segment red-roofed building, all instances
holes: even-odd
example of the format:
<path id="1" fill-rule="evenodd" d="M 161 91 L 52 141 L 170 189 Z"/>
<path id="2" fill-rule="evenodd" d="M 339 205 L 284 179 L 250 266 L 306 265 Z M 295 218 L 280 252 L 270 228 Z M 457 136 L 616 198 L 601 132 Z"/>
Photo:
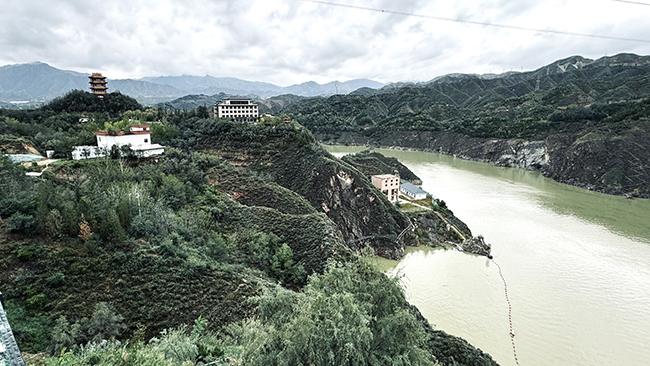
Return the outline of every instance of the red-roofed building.
<path id="1" fill-rule="evenodd" d="M 105 131 L 98 131 L 94 133 L 97 139 L 97 146 L 76 146 L 72 153 L 73 159 L 76 160 L 106 156 L 111 150 L 113 146 L 123 147 L 128 145 L 139 157 L 147 157 L 155 155 L 161 155 L 164 151 L 164 146 L 151 143 L 151 130 L 149 124 L 133 124 L 128 131 L 109 132 Z"/>

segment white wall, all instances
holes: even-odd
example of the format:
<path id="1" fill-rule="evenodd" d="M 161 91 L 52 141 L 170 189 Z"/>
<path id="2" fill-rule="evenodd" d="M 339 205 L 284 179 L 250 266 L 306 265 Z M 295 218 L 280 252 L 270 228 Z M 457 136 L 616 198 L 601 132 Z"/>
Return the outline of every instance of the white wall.
<path id="1" fill-rule="evenodd" d="M 150 134 L 128 134 L 119 136 L 103 135 L 96 135 L 98 147 L 103 147 L 109 149 L 114 145 L 128 145 L 135 146 L 140 145 L 151 144 L 151 139 Z"/>

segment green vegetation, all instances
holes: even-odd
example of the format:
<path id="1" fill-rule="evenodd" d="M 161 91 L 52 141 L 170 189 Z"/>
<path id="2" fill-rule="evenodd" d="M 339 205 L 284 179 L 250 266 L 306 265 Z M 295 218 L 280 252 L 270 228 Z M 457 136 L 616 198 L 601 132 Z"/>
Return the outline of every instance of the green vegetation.
<path id="1" fill-rule="evenodd" d="M 398 234 L 408 221 L 352 167 L 327 154 L 300 124 L 271 121 L 254 125 L 199 118 L 197 111 L 172 113 L 126 109 L 121 115 L 102 114 L 110 124 L 161 117 L 168 148 L 163 156 L 154 159 L 112 158 L 61 162 L 37 180 L 24 176 L 25 169 L 0 156 L 0 281 L 10 322 L 22 352 L 49 352 L 48 365 L 124 365 L 251 364 L 328 364 L 342 362 L 353 364 L 430 364 L 450 349 L 432 346 L 432 329 L 416 310 L 409 307 L 397 282 L 361 263 L 345 243 L 348 238 L 374 233 Z M 89 126 L 80 126 L 76 116 L 61 120 L 61 131 L 72 139 Z M 46 113 L 44 109 L 26 112 L 17 125 L 39 129 L 50 128 L 28 118 Z M 494 364 L 489 356 L 469 346 L 462 349 L 489 364 Z M 28 132 L 20 137 L 42 148 Z M 442 335 L 448 342 L 455 338 Z"/>
<path id="2" fill-rule="evenodd" d="M 396 237 L 410 223 L 380 192 L 370 185 L 369 179 L 352 167 L 327 153 L 305 128 L 295 123 L 271 123 L 244 124 L 227 121 L 203 120 L 195 118 L 182 123 L 183 139 L 173 141 L 179 148 L 199 150 L 225 160 L 238 167 L 245 167 L 247 171 L 265 180 L 274 182 L 304 198 L 317 212 L 325 212 L 328 218 L 336 224 L 345 242 L 353 242 L 359 238 L 377 235 Z M 401 245 L 393 240 L 377 239 L 368 239 L 374 248 L 383 252 L 385 256 L 397 258 Z M 245 192 L 237 197 L 248 197 Z M 353 249 L 357 250 L 362 247 L 352 245 Z"/>
<path id="3" fill-rule="evenodd" d="M 649 66 L 624 67 L 594 66 L 587 71 L 570 68 L 564 73 L 549 73 L 544 69 L 528 73 L 514 74 L 492 79 L 481 79 L 476 76 L 382 89 L 366 96 L 358 95 L 337 95 L 326 98 L 313 98 L 297 102 L 283 110 L 314 133 L 326 136 L 335 136 L 343 132 L 356 132 L 370 138 L 375 138 L 389 131 L 441 131 L 454 132 L 474 137 L 507 138 L 542 138 L 552 133 L 572 133 L 594 129 L 615 133 L 630 128 L 637 120 L 650 117 Z"/>
<path id="4" fill-rule="evenodd" d="M 55 157 L 62 158 L 68 158 L 73 146 L 86 145 L 96 145 L 96 140 L 93 132 L 106 129 L 114 131 L 127 129 L 130 123 L 129 119 L 145 122 L 156 122 L 152 127 L 153 138 L 162 143 L 175 136 L 178 132 L 174 125 L 175 120 L 191 115 L 196 115 L 196 111 L 168 115 L 163 109 L 149 109 L 143 110 L 142 106 L 134 99 L 116 92 L 108 94 L 102 99 L 88 92 L 75 90 L 60 98 L 57 98 L 38 109 L 26 110 L 0 109 L 0 138 L 5 139 L 14 139 L 18 138 L 31 144 L 44 155 L 45 150 L 55 150 Z M 88 122 L 80 122 L 81 117 L 88 118 Z"/>
<path id="5" fill-rule="evenodd" d="M 405 305 L 404 297 L 396 279 L 389 279 L 361 262 L 342 264 L 331 262 L 324 274 L 312 277 L 300 294 L 281 289 L 267 291 L 260 299 L 259 322 L 254 322 L 249 346 L 244 355 L 247 364 L 258 365 L 421 365 L 433 364 L 431 355 L 424 351 L 426 335 L 413 313 Z"/>
<path id="6" fill-rule="evenodd" d="M 368 176 L 383 174 L 394 174 L 396 170 L 399 174 L 401 180 L 405 180 L 417 185 L 422 183 L 421 182 L 420 178 L 395 158 L 391 157 L 387 157 L 377 152 L 366 150 L 359 153 L 347 155 L 341 159 L 354 167 L 365 175 Z"/>
<path id="7" fill-rule="evenodd" d="M 74 352 L 61 349 L 58 357 L 47 360 L 47 365 L 175 365 L 235 364 L 258 365 L 426 365 L 496 365 L 491 358 L 460 339 L 432 329 L 415 309 L 407 305 L 397 278 L 388 278 L 369 265 L 358 261 L 343 263 L 330 260 L 324 274 L 311 276 L 309 282 L 299 293 L 276 286 L 267 288 L 257 299 L 259 303 L 255 317 L 228 326 L 216 333 L 207 331 L 207 321 L 199 316 L 191 330 L 183 326 L 170 331 L 165 330 L 148 342 L 144 342 L 136 336 L 124 344 L 111 342 L 101 347 L 94 342 L 82 347 L 73 346 Z"/>
<path id="8" fill-rule="evenodd" d="M 619 132 L 634 125 L 634 121 L 650 117 L 650 97 L 614 102 L 588 99 L 579 104 L 562 104 L 571 95 L 569 90 L 532 91 L 528 94 L 498 99 L 490 103 L 465 107 L 441 102 L 447 98 L 430 91 L 437 87 L 424 85 L 407 87 L 367 97 L 355 95 L 314 98 L 291 105 L 285 111 L 315 134 L 327 136 L 336 136 L 343 132 L 356 132 L 370 138 L 377 137 L 389 131 L 427 131 L 454 132 L 474 137 L 511 138 L 543 138 L 552 133 L 574 133 L 594 129 L 609 132 Z M 559 99 L 550 97 L 557 94 L 565 97 Z M 580 91 L 580 95 L 590 93 Z"/>
<path id="9" fill-rule="evenodd" d="M 291 105 L 283 111 L 311 131 L 319 140 L 330 143 L 412 148 L 438 152 L 508 166 L 517 166 L 541 171 L 547 176 L 561 182 L 607 193 L 650 198 L 650 143 L 646 137 L 650 130 L 650 68 L 647 59 L 633 55 L 618 55 L 613 59 L 625 59 L 636 66 L 621 66 L 621 62 L 601 62 L 583 67 L 564 67 L 576 59 L 563 60 L 533 72 L 508 74 L 501 77 L 485 78 L 473 75 L 449 76 L 428 83 L 393 86 L 369 93 L 306 99 Z"/>

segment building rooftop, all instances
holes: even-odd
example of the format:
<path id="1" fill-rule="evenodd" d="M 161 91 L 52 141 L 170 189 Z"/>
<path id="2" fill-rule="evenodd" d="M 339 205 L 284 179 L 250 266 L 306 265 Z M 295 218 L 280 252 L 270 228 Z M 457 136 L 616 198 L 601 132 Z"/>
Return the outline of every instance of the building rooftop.
<path id="1" fill-rule="evenodd" d="M 142 131 L 118 131 L 114 133 L 110 133 L 106 131 L 97 131 L 93 133 L 96 135 L 104 135 L 119 136 L 126 135 L 147 134 L 151 134 L 151 130 L 146 130 Z"/>
<path id="2" fill-rule="evenodd" d="M 423 189 L 408 182 L 404 181 L 401 182 L 401 186 L 400 188 L 405 190 L 414 194 L 427 194 L 427 192 L 423 190 Z"/>
<path id="3" fill-rule="evenodd" d="M 133 124 L 129 126 L 129 131 L 118 131 L 110 133 L 106 131 L 97 131 L 93 133 L 96 135 L 107 135 L 116 136 L 129 135 L 146 134 L 150 134 L 153 132 L 149 129 L 151 124 Z"/>

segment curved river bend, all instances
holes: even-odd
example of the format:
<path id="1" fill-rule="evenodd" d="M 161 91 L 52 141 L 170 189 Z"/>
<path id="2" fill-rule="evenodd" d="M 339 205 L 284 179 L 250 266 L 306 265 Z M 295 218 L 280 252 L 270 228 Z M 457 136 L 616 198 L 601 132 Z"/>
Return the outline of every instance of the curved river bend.
<path id="1" fill-rule="evenodd" d="M 492 253 L 501 267 L 508 284 L 518 357 L 521 365 L 635 365 L 650 365 L 650 200 L 632 200 L 592 192 L 555 182 L 535 172 L 504 168 L 431 153 L 378 149 L 383 155 L 396 157 L 423 180 L 423 189 L 444 200 L 452 211 L 469 226 L 474 235 L 482 234 L 493 247 Z M 400 262 L 378 260 L 385 271 L 402 273 L 408 299 L 438 328 L 461 337 L 490 354 L 502 365 L 515 365 L 509 336 L 508 309 L 501 280 L 495 265 L 485 258 L 449 250 L 410 248 L 406 257 Z M 366 149 L 362 147 L 327 146 L 336 157 Z"/>

